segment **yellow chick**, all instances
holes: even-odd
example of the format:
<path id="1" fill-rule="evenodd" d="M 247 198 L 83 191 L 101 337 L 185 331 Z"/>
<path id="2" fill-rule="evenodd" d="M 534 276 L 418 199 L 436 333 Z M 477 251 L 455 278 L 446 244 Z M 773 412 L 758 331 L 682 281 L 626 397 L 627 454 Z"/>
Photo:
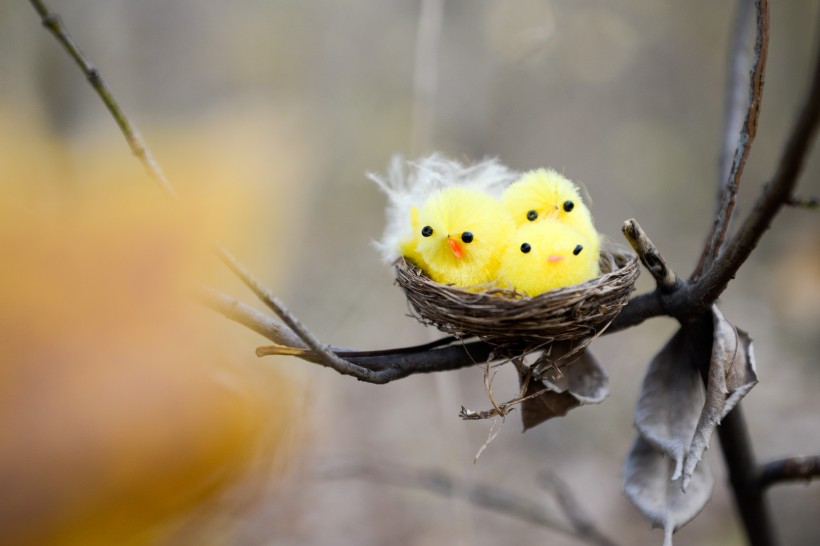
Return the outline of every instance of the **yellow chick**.
<path id="1" fill-rule="evenodd" d="M 485 159 L 479 162 L 466 165 L 438 154 L 432 155 L 411 161 L 395 156 L 391 161 L 387 172 L 382 175 L 371 173 L 367 174 L 387 196 L 386 223 L 382 237 L 374 243 L 386 264 L 391 264 L 402 255 L 427 270 L 426 264 L 416 249 L 421 238 L 418 217 L 422 205 L 436 192 L 452 186 L 466 187 L 497 197 L 512 183 L 520 177 L 519 173 L 511 170 L 494 159 Z"/>
<path id="2" fill-rule="evenodd" d="M 553 289 L 580 283 L 599 276 L 598 253 L 590 251 L 590 247 L 597 247 L 597 238 L 591 242 L 588 237 L 571 227 L 554 219 L 548 219 L 541 222 L 526 223 L 517 229 L 503 255 L 499 271 L 499 284 L 530 296 L 534 296 Z"/>
<path id="3" fill-rule="evenodd" d="M 513 218 L 516 226 L 548 219 L 554 219 L 575 229 L 588 239 L 587 250 L 597 258 L 600 248 L 600 236 L 595 229 L 590 211 L 583 202 L 575 184 L 554 170 L 542 168 L 525 173 L 519 180 L 509 186 L 500 199 Z"/>
<path id="4" fill-rule="evenodd" d="M 513 222 L 500 202 L 484 192 L 460 186 L 452 186 L 441 190 L 430 196 L 420 209 L 418 215 L 419 241 L 415 250 L 422 258 L 426 272 L 437 282 L 465 287 L 486 284 L 496 280 L 502 253 L 514 230 Z"/>
<path id="5" fill-rule="evenodd" d="M 401 255 L 414 263 L 424 270 L 429 269 L 421 253 L 417 250 L 421 237 L 421 229 L 419 225 L 419 209 L 414 206 L 409 213 L 412 230 L 407 237 L 399 242 L 399 250 Z"/>

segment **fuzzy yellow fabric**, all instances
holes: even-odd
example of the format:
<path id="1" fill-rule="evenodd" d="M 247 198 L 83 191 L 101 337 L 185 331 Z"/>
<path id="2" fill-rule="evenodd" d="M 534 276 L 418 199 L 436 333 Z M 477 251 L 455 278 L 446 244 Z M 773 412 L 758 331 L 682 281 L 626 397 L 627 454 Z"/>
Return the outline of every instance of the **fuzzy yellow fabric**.
<path id="1" fill-rule="evenodd" d="M 430 228 L 431 232 L 427 237 L 419 230 L 417 251 L 421 255 L 428 274 L 437 282 L 465 287 L 489 283 L 496 281 L 501 255 L 514 229 L 512 220 L 500 202 L 483 192 L 453 185 L 434 194 L 420 208 L 418 222 L 421 231 Z M 472 235 L 465 238 L 465 232 Z"/>
<path id="2" fill-rule="evenodd" d="M 538 222 L 548 219 L 554 219 L 572 227 L 586 236 L 591 241 L 599 238 L 595 229 L 590 211 L 585 204 L 575 184 L 554 170 L 542 168 L 525 173 L 521 178 L 506 189 L 501 198 L 502 204 L 506 207 L 517 226 L 533 222 Z M 571 203 L 571 210 L 564 210 L 567 202 Z M 537 217 L 531 220 L 531 211 L 535 211 Z M 598 248 L 593 250 L 597 254 Z"/>
<path id="3" fill-rule="evenodd" d="M 583 233 L 565 224 L 553 219 L 547 219 L 542 221 L 527 223 L 518 228 L 502 257 L 499 273 L 500 284 L 531 296 L 535 296 L 549 290 L 580 283 L 599 276 L 598 253 L 598 237 L 592 240 Z"/>

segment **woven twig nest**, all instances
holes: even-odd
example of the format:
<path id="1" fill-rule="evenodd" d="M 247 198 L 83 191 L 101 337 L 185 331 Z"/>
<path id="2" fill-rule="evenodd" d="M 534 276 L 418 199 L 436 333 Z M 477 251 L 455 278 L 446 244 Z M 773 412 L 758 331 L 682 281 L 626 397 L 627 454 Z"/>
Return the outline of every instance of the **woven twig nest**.
<path id="1" fill-rule="evenodd" d="M 547 347 L 557 341 L 577 341 L 577 349 L 584 347 L 604 330 L 626 304 L 639 273 L 637 256 L 619 247 L 610 246 L 603 249 L 600 256 L 601 276 L 579 284 L 561 288 L 531 297 L 510 290 L 494 289 L 481 292 L 473 292 L 460 288 L 435 282 L 414 264 L 401 258 L 395 264 L 397 282 L 404 291 L 413 311 L 420 322 L 456 336 L 476 336 L 490 343 L 516 351 Z"/>

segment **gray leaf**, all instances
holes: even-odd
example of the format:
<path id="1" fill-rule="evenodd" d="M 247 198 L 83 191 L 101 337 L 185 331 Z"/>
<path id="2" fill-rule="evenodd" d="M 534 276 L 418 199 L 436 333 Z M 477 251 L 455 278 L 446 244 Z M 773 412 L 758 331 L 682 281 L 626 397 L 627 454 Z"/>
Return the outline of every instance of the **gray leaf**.
<path id="1" fill-rule="evenodd" d="M 713 485 L 713 479 L 707 463 L 700 465 L 691 476 L 689 488 L 685 493 L 678 482 L 670 479 L 676 465 L 665 454 L 643 438 L 638 436 L 628 456 L 623 470 L 625 494 L 654 526 L 664 528 L 664 546 L 671 546 L 673 533 L 692 519 L 701 511 L 710 498 Z"/>
<path id="2" fill-rule="evenodd" d="M 714 338 L 709 366 L 705 402 L 686 460 L 683 471 L 683 489 L 687 488 L 693 473 L 708 446 L 715 428 L 720 422 L 752 388 L 758 382 L 751 338 L 747 333 L 735 327 L 725 319 L 717 307 L 713 305 L 712 312 Z"/>
<path id="3" fill-rule="evenodd" d="M 546 371 L 540 378 L 545 385 L 558 392 L 568 392 L 583 404 L 596 404 L 602 402 L 608 395 L 608 376 L 603 368 L 589 350 L 583 350 L 573 363 L 559 370 L 554 368 Z"/>
<path id="4" fill-rule="evenodd" d="M 597 360 L 585 349 L 569 363 L 560 368 L 553 366 L 546 369 L 538 380 L 531 377 L 530 369 L 518 362 L 517 367 L 521 384 L 527 382 L 524 396 L 530 396 L 549 387 L 549 390 L 531 399 L 525 400 L 521 405 L 522 420 L 525 431 L 551 418 L 565 415 L 570 410 L 581 405 L 600 403 L 608 396 L 608 376 Z"/>
<path id="5" fill-rule="evenodd" d="M 681 474 L 686 454 L 689 449 L 700 417 L 704 402 L 703 388 L 698 370 L 698 358 L 707 358 L 709 347 L 688 329 L 681 328 L 651 361 L 643 382 L 636 411 L 636 426 L 642 436 L 659 450 L 669 456 L 675 463 L 672 479 L 677 479 Z"/>

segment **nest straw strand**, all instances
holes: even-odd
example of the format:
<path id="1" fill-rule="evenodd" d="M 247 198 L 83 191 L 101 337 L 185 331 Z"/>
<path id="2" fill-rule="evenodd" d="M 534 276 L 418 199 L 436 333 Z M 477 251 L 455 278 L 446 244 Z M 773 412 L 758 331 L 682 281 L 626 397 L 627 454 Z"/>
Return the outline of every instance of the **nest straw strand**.
<path id="1" fill-rule="evenodd" d="M 454 286 L 437 283 L 425 275 L 416 265 L 400 257 L 395 263 L 396 280 L 404 291 L 415 317 L 422 323 L 456 336 L 476 336 L 492 344 L 510 349 L 514 347 L 545 347 L 557 341 L 577 341 L 580 350 L 605 329 L 627 303 L 639 273 L 637 256 L 619 247 L 612 246 L 602 249 L 600 257 L 601 276 L 582 283 L 546 292 L 537 296 L 530 297 L 514 291 L 494 288 L 481 292 L 473 292 Z"/>

